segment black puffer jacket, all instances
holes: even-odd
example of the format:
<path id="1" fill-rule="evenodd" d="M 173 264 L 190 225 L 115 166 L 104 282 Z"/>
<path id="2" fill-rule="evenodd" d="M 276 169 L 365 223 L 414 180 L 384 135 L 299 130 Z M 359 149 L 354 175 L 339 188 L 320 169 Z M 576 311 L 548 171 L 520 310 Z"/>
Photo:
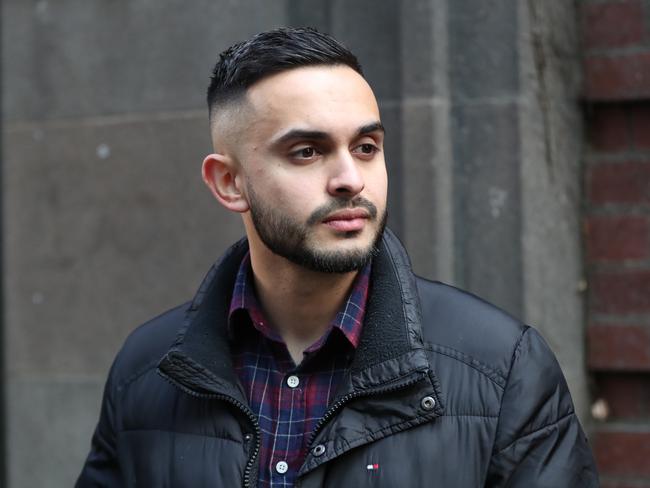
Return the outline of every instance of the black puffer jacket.
<path id="1" fill-rule="evenodd" d="M 388 230 L 372 269 L 372 285 L 362 336 L 349 374 L 317 431 L 296 483 L 302 488 L 331 487 L 443 487 L 447 488 L 508 487 L 597 487 L 598 481 L 591 452 L 575 414 L 567 387 L 554 356 L 536 331 L 525 326 L 485 302 L 451 287 L 419 279 L 412 274 L 406 253 Z M 229 359 L 226 318 L 234 278 L 246 247 L 244 240 L 231 248 L 209 273 L 192 303 L 172 310 L 140 327 L 131 335 L 116 358 L 106 386 L 100 420 L 92 442 L 92 449 L 76 486 L 81 487 L 212 488 L 256 485 L 259 430 L 239 385 Z"/>

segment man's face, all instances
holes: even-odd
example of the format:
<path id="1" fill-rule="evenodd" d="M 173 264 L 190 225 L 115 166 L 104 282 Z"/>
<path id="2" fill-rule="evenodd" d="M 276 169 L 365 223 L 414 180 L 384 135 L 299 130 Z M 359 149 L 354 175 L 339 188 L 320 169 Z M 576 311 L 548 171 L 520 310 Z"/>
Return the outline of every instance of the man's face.
<path id="1" fill-rule="evenodd" d="M 269 250 L 307 268 L 324 272 L 348 272 L 362 267 L 372 254 L 383 230 L 386 212 L 387 178 L 383 152 L 383 130 L 376 101 L 371 89 L 360 75 L 347 66 L 297 68 L 266 78 L 251 87 L 247 94 L 248 107 L 246 118 L 248 122 L 236 151 L 249 209 L 244 217 L 249 233 L 254 232 Z"/>

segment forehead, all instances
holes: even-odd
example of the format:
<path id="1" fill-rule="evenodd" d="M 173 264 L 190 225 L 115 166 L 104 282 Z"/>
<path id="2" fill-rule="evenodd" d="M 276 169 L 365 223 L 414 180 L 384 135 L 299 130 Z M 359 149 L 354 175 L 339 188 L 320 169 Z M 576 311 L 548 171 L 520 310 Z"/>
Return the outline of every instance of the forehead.
<path id="1" fill-rule="evenodd" d="M 352 131 L 357 131 L 360 126 L 379 121 L 380 117 L 377 103 L 371 88 L 361 75 L 347 66 L 317 66 L 297 68 L 273 75 L 258 82 L 249 89 L 246 97 L 253 112 L 253 121 L 259 135 L 269 135 L 284 130 L 289 126 L 327 131 L 332 133 Z"/>

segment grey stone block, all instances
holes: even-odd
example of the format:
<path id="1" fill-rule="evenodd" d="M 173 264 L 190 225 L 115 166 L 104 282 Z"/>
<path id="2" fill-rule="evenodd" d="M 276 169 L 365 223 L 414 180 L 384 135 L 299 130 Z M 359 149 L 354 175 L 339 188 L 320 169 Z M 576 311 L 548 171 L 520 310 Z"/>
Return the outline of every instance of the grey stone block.
<path id="1" fill-rule="evenodd" d="M 9 126 L 5 137 L 3 178 L 5 206 L 5 295 L 7 366 L 9 374 L 47 372 L 96 374 L 105 371 L 128 331 L 151 316 L 191 298 L 205 272 L 230 242 L 244 234 L 238 217 L 225 212 L 201 182 L 200 167 L 204 155 L 211 151 L 205 113 L 194 116 L 155 120 L 110 119 L 84 123 L 58 123 Z"/>
<path id="2" fill-rule="evenodd" d="M 232 44 L 262 30 L 286 24 L 286 7 L 284 1 L 268 2 L 262 0 L 222 1 L 201 0 L 192 2 L 191 9 L 187 3 L 174 0 L 114 2 L 82 2 L 75 0 L 25 2 L 21 0 L 9 0 L 2 3 L 3 106 L 7 118 L 26 120 L 112 113 L 202 108 L 211 70 L 220 51 Z"/>
<path id="3" fill-rule="evenodd" d="M 519 84 L 518 43 L 518 0 L 467 0 L 462 2 L 448 1 L 449 69 L 450 87 L 453 98 L 457 100 L 490 98 L 497 97 L 512 97 L 517 93 Z"/>
<path id="4" fill-rule="evenodd" d="M 446 41 L 436 30 L 434 23 L 434 17 L 443 13 L 434 11 L 434 2 L 430 0 L 416 0 L 402 3 L 400 28 L 402 40 L 401 54 L 402 58 L 402 92 L 405 97 L 432 97 L 435 93 L 435 79 L 434 74 L 436 70 L 447 71 L 446 60 L 437 58 L 437 50 L 439 42 L 446 45 Z"/>
<path id="5" fill-rule="evenodd" d="M 381 2 L 381 8 L 377 8 L 377 2 L 370 0 L 357 0 L 353 2 L 337 0 L 332 3 L 332 28 L 331 33 L 340 40 L 357 55 L 362 65 L 366 77 L 373 88 L 378 99 L 384 101 L 393 101 L 399 99 L 401 92 L 401 51 L 400 18 L 400 2 L 396 0 L 386 0 Z"/>
<path id="6" fill-rule="evenodd" d="M 297 27 L 312 27 L 317 29 L 322 32 L 330 33 L 331 27 L 331 6 L 330 2 L 324 2 L 321 0 L 288 0 L 287 4 L 288 14 L 288 21 L 290 25 Z"/>
<path id="7" fill-rule="evenodd" d="M 417 273 L 428 278 L 453 282 L 453 234 L 451 186 L 452 181 L 449 140 L 449 125 L 448 110 L 446 106 L 421 103 L 415 104 L 408 102 L 403 110 L 403 170 L 404 191 L 400 194 L 403 200 L 404 212 L 405 243 Z"/>
<path id="8" fill-rule="evenodd" d="M 406 106 L 403 113 L 404 139 L 403 150 L 405 191 L 401 193 L 404 200 L 404 223 L 407 248 L 414 266 L 418 273 L 431 279 L 435 274 L 436 235 L 435 206 L 435 176 L 434 159 L 435 155 L 434 120 L 433 108 L 429 105 Z"/>
<path id="9" fill-rule="evenodd" d="M 489 105 L 454 106 L 451 111 L 454 164 L 454 239 L 456 250 L 456 276 L 460 285 L 500 306 L 516 316 L 522 316 L 521 203 L 520 188 L 518 109 L 516 104 L 488 104 Z"/>
<path id="10" fill-rule="evenodd" d="M 74 485 L 90 447 L 90 439 L 98 418 L 103 381 L 83 380 L 46 380 L 27 379 L 10 381 L 7 386 L 7 411 L 9 420 L 7 424 L 8 483 L 10 488 L 55 487 L 70 487 Z"/>

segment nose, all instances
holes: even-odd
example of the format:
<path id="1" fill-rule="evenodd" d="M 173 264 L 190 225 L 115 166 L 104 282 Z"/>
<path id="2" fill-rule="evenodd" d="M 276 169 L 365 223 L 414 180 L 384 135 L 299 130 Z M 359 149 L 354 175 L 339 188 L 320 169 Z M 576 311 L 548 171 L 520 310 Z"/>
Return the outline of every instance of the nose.
<path id="1" fill-rule="evenodd" d="M 347 150 L 335 156 L 331 162 L 331 171 L 328 183 L 328 191 L 331 195 L 343 197 L 348 196 L 355 196 L 363 191 L 365 185 L 364 180 L 357 161 Z"/>

